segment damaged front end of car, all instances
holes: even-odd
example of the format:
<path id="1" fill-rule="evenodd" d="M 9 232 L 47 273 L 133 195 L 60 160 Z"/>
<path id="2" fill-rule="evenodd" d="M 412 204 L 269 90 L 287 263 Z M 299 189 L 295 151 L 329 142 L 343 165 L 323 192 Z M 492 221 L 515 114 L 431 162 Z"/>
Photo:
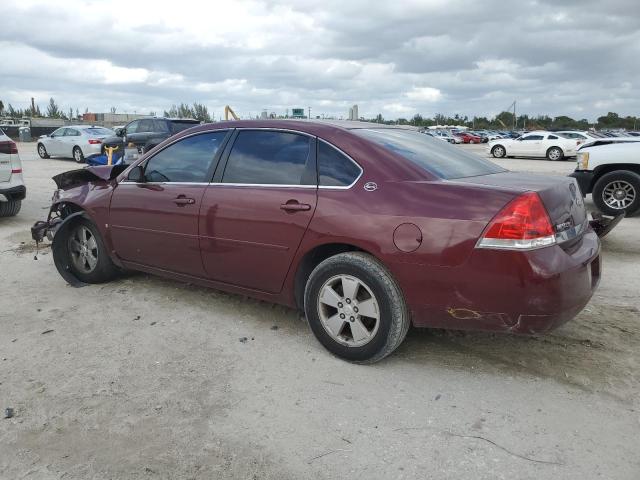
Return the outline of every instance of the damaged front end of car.
<path id="1" fill-rule="evenodd" d="M 68 171 L 52 177 L 58 188 L 54 192 L 50 209 L 46 220 L 35 222 L 31 228 L 31 235 L 37 246 L 46 238 L 50 241 L 55 265 L 61 276 L 70 284 L 74 286 L 81 286 L 85 284 L 77 279 L 71 271 L 68 259 L 66 242 L 68 237 L 68 231 L 74 220 L 83 217 L 90 221 L 95 221 L 88 215 L 86 208 L 92 207 L 92 200 L 104 198 L 105 194 L 109 195 L 116 177 L 127 168 L 124 164 L 114 166 L 98 166 Z"/>

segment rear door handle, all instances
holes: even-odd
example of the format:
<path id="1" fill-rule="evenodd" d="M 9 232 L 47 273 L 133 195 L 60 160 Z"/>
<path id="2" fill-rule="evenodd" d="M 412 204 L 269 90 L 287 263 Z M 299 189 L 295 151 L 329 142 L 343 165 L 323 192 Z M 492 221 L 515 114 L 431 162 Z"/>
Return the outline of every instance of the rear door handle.
<path id="1" fill-rule="evenodd" d="M 307 211 L 311 209 L 311 205 L 302 203 L 294 202 L 296 203 L 292 202 L 290 203 L 286 203 L 281 205 L 280 207 L 282 210 L 294 212 L 295 211 Z"/>
<path id="2" fill-rule="evenodd" d="M 191 198 L 188 198 L 183 195 L 179 196 L 173 200 L 176 205 L 181 206 L 187 205 L 195 203 L 195 199 Z"/>

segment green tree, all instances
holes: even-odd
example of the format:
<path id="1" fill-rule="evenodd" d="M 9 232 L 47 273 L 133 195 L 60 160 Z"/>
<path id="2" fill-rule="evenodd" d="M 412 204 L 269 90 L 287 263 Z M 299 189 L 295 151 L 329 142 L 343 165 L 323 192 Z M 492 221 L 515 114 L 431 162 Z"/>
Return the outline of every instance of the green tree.
<path id="1" fill-rule="evenodd" d="M 60 118 L 62 117 L 62 113 L 54 99 L 55 98 L 50 98 L 50 100 L 47 109 L 47 117 L 54 118 Z"/>
<path id="2" fill-rule="evenodd" d="M 208 123 L 212 121 L 211 117 L 206 106 L 205 105 L 194 102 L 193 107 L 192 113 L 194 118 L 200 121 Z"/>

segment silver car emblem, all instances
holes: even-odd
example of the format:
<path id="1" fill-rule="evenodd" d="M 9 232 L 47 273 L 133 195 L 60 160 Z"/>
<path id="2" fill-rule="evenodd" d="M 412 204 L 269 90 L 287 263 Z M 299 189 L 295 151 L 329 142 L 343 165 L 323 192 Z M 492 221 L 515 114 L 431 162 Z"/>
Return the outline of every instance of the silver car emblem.
<path id="1" fill-rule="evenodd" d="M 364 189 L 369 192 L 374 191 L 378 188 L 377 184 L 374 182 L 368 182 L 364 184 Z"/>

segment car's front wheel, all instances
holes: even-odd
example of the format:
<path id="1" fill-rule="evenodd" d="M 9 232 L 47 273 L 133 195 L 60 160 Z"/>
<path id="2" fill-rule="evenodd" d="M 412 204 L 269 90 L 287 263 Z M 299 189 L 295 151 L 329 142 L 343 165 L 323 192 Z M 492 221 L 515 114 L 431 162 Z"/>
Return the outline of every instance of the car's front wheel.
<path id="1" fill-rule="evenodd" d="M 38 144 L 37 150 L 40 157 L 40 158 L 44 159 L 48 159 L 50 157 L 49 156 L 44 145 L 40 143 L 41 144 Z"/>
<path id="2" fill-rule="evenodd" d="M 346 360 L 359 363 L 373 363 L 382 359 L 394 351 L 404 339 L 410 324 L 409 316 L 402 292 L 391 274 L 380 262 L 370 255 L 360 252 L 349 252 L 336 255 L 321 262 L 312 272 L 307 282 L 305 290 L 305 312 L 311 328 L 316 337 L 330 352 Z"/>
<path id="3" fill-rule="evenodd" d="M 73 157 L 77 164 L 78 163 L 84 163 L 84 156 L 82 151 L 80 147 L 76 146 L 73 149 Z"/>
<path id="4" fill-rule="evenodd" d="M 640 208 L 640 175 L 630 171 L 618 170 L 606 174 L 599 178 L 595 184 L 592 193 L 593 200 L 597 207 L 605 214 L 615 216 L 623 212 L 628 216 L 634 215 Z"/>
<path id="5" fill-rule="evenodd" d="M 505 157 L 506 153 L 506 152 L 505 148 L 501 145 L 497 145 L 492 148 L 491 153 L 492 154 L 494 158 L 501 158 Z"/>
<path id="6" fill-rule="evenodd" d="M 66 264 L 73 274 L 81 281 L 87 283 L 102 283 L 111 280 L 117 276 L 118 270 L 111 260 L 97 227 L 91 222 L 84 218 L 79 218 L 67 229 L 66 248 Z"/>

